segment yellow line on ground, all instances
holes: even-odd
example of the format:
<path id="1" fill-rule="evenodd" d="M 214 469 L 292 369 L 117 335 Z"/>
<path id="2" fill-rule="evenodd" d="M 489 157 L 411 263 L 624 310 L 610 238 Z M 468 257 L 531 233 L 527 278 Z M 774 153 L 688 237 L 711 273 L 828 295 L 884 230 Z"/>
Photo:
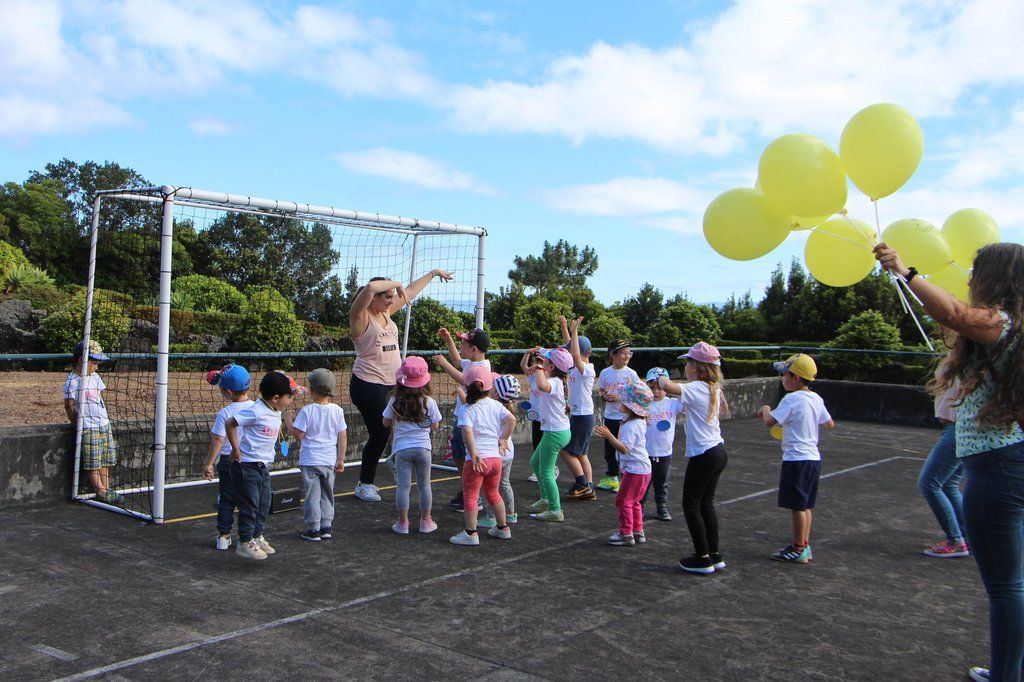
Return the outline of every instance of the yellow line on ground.
<path id="1" fill-rule="evenodd" d="M 183 522 L 202 519 L 212 518 L 217 516 L 217 512 L 211 512 L 190 516 L 173 518 L 164 520 L 164 524 Z M 431 483 L 445 482 L 460 479 L 460 476 L 452 476 L 435 479 L 431 479 Z M 337 493 L 334 496 L 335 498 L 355 495 L 354 490 L 349 492 Z M 380 487 L 379 490 L 385 490 L 396 489 L 397 485 Z"/>

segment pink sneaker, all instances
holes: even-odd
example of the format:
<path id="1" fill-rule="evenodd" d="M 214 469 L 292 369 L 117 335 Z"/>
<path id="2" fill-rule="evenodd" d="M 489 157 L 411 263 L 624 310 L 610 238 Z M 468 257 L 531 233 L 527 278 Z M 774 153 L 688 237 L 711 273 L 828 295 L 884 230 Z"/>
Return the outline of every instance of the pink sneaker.
<path id="1" fill-rule="evenodd" d="M 404 521 L 397 521 L 393 524 L 392 529 L 395 533 L 400 534 L 409 534 L 409 525 L 408 520 Z"/>
<path id="2" fill-rule="evenodd" d="M 438 527 L 436 523 L 432 519 L 421 520 L 419 524 L 419 533 L 430 533 L 436 531 Z"/>
<path id="3" fill-rule="evenodd" d="M 970 555 L 969 549 L 966 543 L 962 543 L 952 544 L 945 540 L 922 551 L 927 556 L 935 558 L 947 558 L 966 557 Z"/>

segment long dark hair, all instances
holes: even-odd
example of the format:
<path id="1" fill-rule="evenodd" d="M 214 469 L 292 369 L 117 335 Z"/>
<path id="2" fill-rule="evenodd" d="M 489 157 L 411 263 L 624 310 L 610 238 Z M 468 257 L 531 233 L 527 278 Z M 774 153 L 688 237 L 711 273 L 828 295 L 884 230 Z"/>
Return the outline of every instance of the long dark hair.
<path id="1" fill-rule="evenodd" d="M 427 405 L 431 392 L 429 383 L 421 387 L 410 388 L 396 382 L 391 394 L 394 400 L 393 409 L 399 421 L 406 421 L 417 423 L 424 421 L 428 416 Z"/>
<path id="2" fill-rule="evenodd" d="M 474 404 L 483 398 L 488 397 L 489 393 L 484 391 L 480 382 L 475 381 L 465 388 L 467 397 L 466 402 L 469 405 Z"/>
<path id="3" fill-rule="evenodd" d="M 959 378 L 962 385 L 959 395 L 961 399 L 978 387 L 984 376 L 992 377 L 996 387 L 977 415 L 978 426 L 1000 427 L 1009 430 L 1015 422 L 1024 422 L 1024 353 L 1020 347 L 1022 326 L 1024 322 L 1024 246 L 1014 243 L 999 243 L 986 246 L 978 251 L 969 285 L 971 306 L 985 308 L 992 312 L 1001 311 L 1009 316 L 1010 326 L 1008 333 L 994 345 L 987 347 L 961 334 L 951 350 L 942 376 L 937 377 L 936 389 L 947 390 Z"/>

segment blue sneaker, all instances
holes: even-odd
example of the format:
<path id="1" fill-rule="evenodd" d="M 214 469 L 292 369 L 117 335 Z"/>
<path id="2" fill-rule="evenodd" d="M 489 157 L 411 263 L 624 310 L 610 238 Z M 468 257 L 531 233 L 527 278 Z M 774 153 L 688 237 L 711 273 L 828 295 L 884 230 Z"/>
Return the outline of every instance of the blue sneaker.
<path id="1" fill-rule="evenodd" d="M 775 552 L 770 555 L 773 560 L 791 563 L 807 564 L 812 558 L 811 550 L 809 545 L 797 550 L 793 545 L 790 545 Z"/>
<path id="2" fill-rule="evenodd" d="M 485 516 L 483 517 L 479 517 L 477 521 L 477 527 L 488 528 L 496 527 L 496 519 L 491 516 Z"/>

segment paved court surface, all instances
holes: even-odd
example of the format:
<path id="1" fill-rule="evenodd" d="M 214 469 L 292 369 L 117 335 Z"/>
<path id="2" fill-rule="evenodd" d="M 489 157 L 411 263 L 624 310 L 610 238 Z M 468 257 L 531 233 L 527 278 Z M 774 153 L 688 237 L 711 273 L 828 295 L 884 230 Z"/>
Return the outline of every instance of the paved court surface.
<path id="1" fill-rule="evenodd" d="M 155 527 L 85 506 L 63 504 L 5 513 L 0 521 L 0 679 L 292 679 L 338 677 L 361 679 L 581 680 L 626 678 L 688 680 L 959 680 L 970 666 L 987 662 L 987 605 L 973 560 L 924 558 L 921 547 L 938 539 L 937 527 L 916 489 L 917 472 L 938 431 L 848 422 L 823 437 L 824 471 L 812 540 L 816 561 L 806 566 L 779 564 L 766 556 L 789 540 L 789 513 L 774 506 L 780 456 L 777 444 L 755 420 L 733 420 L 724 424 L 730 460 L 718 494 L 726 569 L 708 577 L 683 574 L 674 565 L 691 548 L 679 506 L 683 469 L 681 455 L 672 474 L 673 522 L 649 521 L 647 546 L 612 548 L 603 541 L 616 527 L 612 493 L 603 493 L 597 502 L 567 502 L 564 525 L 521 520 L 508 543 L 484 538 L 479 548 L 453 547 L 447 539 L 461 527 L 461 518 L 445 508 L 458 483 L 452 479 L 434 484 L 437 534 L 401 537 L 391 533 L 393 490 L 378 505 L 340 496 L 334 541 L 315 544 L 300 540 L 301 514 L 272 515 L 267 534 L 279 553 L 260 563 L 213 550 L 213 519 L 203 518 Z M 168 516 L 187 516 L 212 512 L 212 487 L 175 492 Z M 526 483 L 526 447 L 520 447 L 513 479 L 518 503 L 536 500 L 536 484 Z M 356 470 L 341 477 L 338 492 L 352 490 Z M 382 466 L 379 483 L 391 483 L 390 472 Z M 596 442 L 591 459 L 602 462 Z"/>

